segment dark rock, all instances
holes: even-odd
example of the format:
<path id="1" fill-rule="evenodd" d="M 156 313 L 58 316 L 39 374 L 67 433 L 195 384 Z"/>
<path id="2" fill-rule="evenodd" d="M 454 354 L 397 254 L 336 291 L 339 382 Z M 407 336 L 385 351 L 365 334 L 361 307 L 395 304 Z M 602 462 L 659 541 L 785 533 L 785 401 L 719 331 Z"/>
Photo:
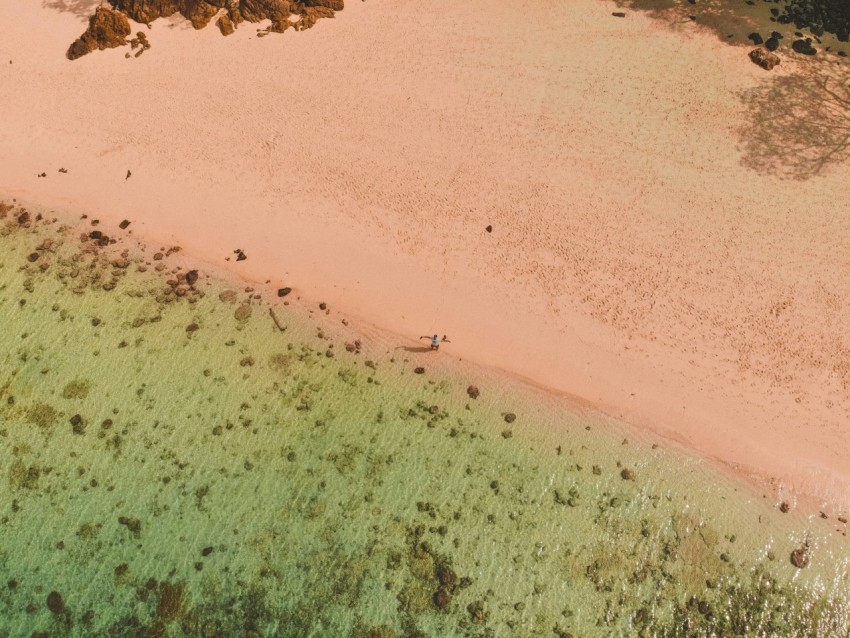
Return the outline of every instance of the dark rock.
<path id="1" fill-rule="evenodd" d="M 27 211 L 23 211 L 17 218 L 17 222 L 19 225 L 23 225 L 29 222 L 30 220 L 30 215 Z"/>
<path id="2" fill-rule="evenodd" d="M 614 12 L 613 11 L 612 16 L 622 18 L 626 17 L 626 14 L 623 12 Z"/>
<path id="3" fill-rule="evenodd" d="M 126 527 L 132 533 L 135 538 L 139 538 L 140 536 L 142 524 L 138 519 L 130 517 L 120 516 L 118 519 L 118 523 Z"/>
<path id="4" fill-rule="evenodd" d="M 450 587 L 456 584 L 458 580 L 457 574 L 454 571 L 450 566 L 443 565 L 438 568 L 437 573 L 437 577 L 441 585 L 445 587 Z"/>
<path id="5" fill-rule="evenodd" d="M 95 13 L 89 20 L 89 27 L 69 48 L 66 55 L 71 60 L 77 59 L 97 49 L 101 50 L 123 46 L 126 42 L 126 38 L 131 32 L 129 22 L 124 14 L 106 7 L 98 7 Z"/>
<path id="6" fill-rule="evenodd" d="M 33 262 L 37 261 L 38 260 L 40 256 L 38 252 L 34 252 L 27 256 L 28 261 Z"/>
<path id="7" fill-rule="evenodd" d="M 284 297 L 291 293 L 292 289 L 289 287 L 284 287 L 277 290 L 278 297 Z"/>
<path id="8" fill-rule="evenodd" d="M 199 325 L 196 323 L 191 323 L 186 327 L 186 331 L 190 333 L 197 331 L 199 329 Z"/>
<path id="9" fill-rule="evenodd" d="M 186 273 L 185 279 L 186 283 L 190 286 L 194 286 L 198 279 L 199 275 L 197 270 L 191 270 Z"/>
<path id="10" fill-rule="evenodd" d="M 56 615 L 60 615 L 64 613 L 66 609 L 64 601 L 60 593 L 52 590 L 48 595 L 46 601 L 46 605 L 51 612 Z"/>
<path id="11" fill-rule="evenodd" d="M 810 562 L 810 555 L 808 545 L 804 545 L 791 552 L 790 560 L 793 565 L 799 569 L 807 567 Z"/>
<path id="12" fill-rule="evenodd" d="M 419 374 L 424 374 L 425 372 L 425 368 L 423 367 L 417 367 L 414 369 L 414 373 Z"/>
<path id="13" fill-rule="evenodd" d="M 319 309 L 322 310 L 326 310 L 327 308 L 327 304 L 323 302 L 319 304 Z"/>
<path id="14" fill-rule="evenodd" d="M 516 415 L 513 413 L 509 412 L 504 414 L 504 418 L 505 422 L 510 423 L 514 422 L 516 419 Z"/>
<path id="15" fill-rule="evenodd" d="M 485 227 L 486 232 L 491 233 L 492 233 L 493 228 L 492 225 L 489 225 Z"/>
<path id="16" fill-rule="evenodd" d="M 771 52 L 775 51 L 779 46 L 779 39 L 774 36 L 772 36 L 766 40 L 764 44 L 766 49 Z"/>
<path id="17" fill-rule="evenodd" d="M 758 65 L 766 70 L 772 70 L 776 65 L 780 64 L 780 59 L 777 55 L 762 48 L 758 48 L 751 51 L 749 55 L 751 61 Z"/>
<path id="18" fill-rule="evenodd" d="M 486 618 L 483 603 L 477 601 L 472 603 L 467 606 L 467 610 L 470 615 L 470 619 L 475 623 L 483 623 Z"/>
<path id="19" fill-rule="evenodd" d="M 102 232 L 97 230 L 93 230 L 95 231 L 91 231 L 88 235 L 89 239 L 95 240 L 99 240 L 103 238 L 103 236 L 104 236 Z"/>
<path id="20" fill-rule="evenodd" d="M 628 468 L 624 468 L 620 474 L 622 479 L 624 480 L 635 481 L 635 475 L 634 471 Z"/>
<path id="21" fill-rule="evenodd" d="M 470 385 L 467 389 L 467 393 L 469 397 L 473 399 L 477 399 L 480 394 L 480 391 L 478 387 L 474 385 Z"/>
<path id="22" fill-rule="evenodd" d="M 214 550 L 213 546 L 209 546 L 202 549 L 202 556 L 206 557 L 207 556 L 211 554 Z"/>
<path id="23" fill-rule="evenodd" d="M 435 606 L 439 609 L 444 609 L 448 607 L 452 600 L 452 596 L 443 588 L 438 589 L 433 596 L 433 601 Z"/>
<path id="24" fill-rule="evenodd" d="M 119 228 L 123 230 L 124 229 L 125 229 L 129 226 L 131 222 L 130 221 L 125 219 L 126 220 L 122 220 L 119 224 Z"/>
<path id="25" fill-rule="evenodd" d="M 796 52 L 802 54 L 811 56 L 816 55 L 817 51 L 811 44 L 812 41 L 810 37 L 805 39 L 800 39 L 792 41 L 792 49 Z"/>
<path id="26" fill-rule="evenodd" d="M 762 36 L 758 32 L 754 32 L 749 34 L 748 38 L 752 41 L 754 45 L 758 46 L 764 43 Z"/>
<path id="27" fill-rule="evenodd" d="M 789 512 L 791 508 L 790 504 L 786 501 L 782 501 L 779 506 L 779 510 L 783 513 L 787 513 Z"/>
<path id="28" fill-rule="evenodd" d="M 242 261 L 247 259 L 246 255 L 243 251 L 239 250 L 236 254 L 237 254 L 237 261 Z"/>

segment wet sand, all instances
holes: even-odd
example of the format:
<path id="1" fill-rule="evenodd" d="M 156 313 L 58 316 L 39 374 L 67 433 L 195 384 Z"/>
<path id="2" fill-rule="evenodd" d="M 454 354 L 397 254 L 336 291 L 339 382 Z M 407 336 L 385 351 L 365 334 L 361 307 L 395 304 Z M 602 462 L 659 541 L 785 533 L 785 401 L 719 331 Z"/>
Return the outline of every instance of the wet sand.
<path id="1" fill-rule="evenodd" d="M 189 253 L 258 282 L 290 286 L 307 302 L 325 301 L 355 324 L 412 348 L 420 334 L 445 331 L 453 342 L 439 354 L 489 366 L 571 397 L 774 487 L 785 496 L 807 495 L 842 512 L 850 506 L 850 341 L 850 217 L 841 198 L 850 170 L 830 138 L 773 129 L 791 99 L 815 122 L 842 104 L 810 89 L 811 78 L 836 83 L 849 68 L 836 60 L 797 61 L 787 56 L 771 75 L 749 62 L 743 47 L 729 46 L 699 24 L 668 25 L 638 12 L 615 19 L 613 3 L 578 0 L 566 6 L 495 7 L 481 3 L 358 2 L 306 32 L 258 38 L 250 24 L 225 39 L 214 29 L 195 32 L 182 21 L 159 21 L 147 34 L 153 47 L 138 59 L 125 59 L 123 49 L 97 52 L 71 64 L 63 56 L 96 1 L 70 12 L 39 4 L 0 8 L 9 33 L 0 46 L 0 191 L 23 201 L 87 213 L 114 225 L 127 218 L 135 235 L 154 245 L 179 244 Z M 238 247 L 249 259 L 235 262 Z"/>

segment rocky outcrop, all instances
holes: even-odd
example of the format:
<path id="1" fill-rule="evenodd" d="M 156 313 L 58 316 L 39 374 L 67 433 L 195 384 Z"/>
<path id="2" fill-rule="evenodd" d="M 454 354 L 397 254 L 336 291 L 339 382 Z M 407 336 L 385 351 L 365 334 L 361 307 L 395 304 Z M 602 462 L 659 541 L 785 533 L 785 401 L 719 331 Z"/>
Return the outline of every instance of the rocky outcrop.
<path id="1" fill-rule="evenodd" d="M 282 32 L 291 27 L 299 30 L 313 26 L 319 18 L 333 17 L 335 11 L 343 10 L 344 0 L 307 0 L 300 2 L 285 0 L 109 0 L 115 9 L 122 11 L 137 22 L 149 23 L 158 18 L 171 16 L 178 13 L 188 19 L 197 30 L 204 27 L 223 9 L 227 12 L 216 22 L 223 34 L 228 35 L 243 21 L 256 23 L 267 19 L 272 22 L 270 31 Z M 297 20 L 290 19 L 297 15 Z"/>
<path id="2" fill-rule="evenodd" d="M 114 9 L 100 7 L 91 19 L 89 30 L 71 46 L 68 52 L 69 59 L 76 59 L 94 50 L 123 45 L 130 32 L 128 17 L 136 22 L 148 24 L 159 18 L 180 14 L 191 22 L 195 29 L 204 28 L 219 14 L 216 23 L 223 35 L 232 34 L 241 22 L 256 22 L 270 20 L 272 26 L 259 32 L 261 36 L 273 32 L 281 33 L 289 29 L 302 30 L 312 27 L 319 19 L 334 17 L 335 12 L 343 9 L 344 0 L 304 0 L 299 2 L 294 0 L 108 0 Z M 146 50 L 151 45 L 144 41 L 141 50 Z"/>
<path id="3" fill-rule="evenodd" d="M 126 44 L 126 38 L 130 35 L 131 30 L 127 16 L 120 12 L 104 7 L 99 7 L 89 21 L 89 26 L 85 33 L 71 45 L 66 56 L 72 61 L 92 51 L 118 47 Z"/>

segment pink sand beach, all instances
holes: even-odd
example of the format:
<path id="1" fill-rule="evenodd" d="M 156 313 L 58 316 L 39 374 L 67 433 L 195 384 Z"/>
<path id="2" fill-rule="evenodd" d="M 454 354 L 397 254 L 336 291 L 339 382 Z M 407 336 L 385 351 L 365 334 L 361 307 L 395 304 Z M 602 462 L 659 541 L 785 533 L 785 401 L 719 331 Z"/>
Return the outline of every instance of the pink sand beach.
<path id="1" fill-rule="evenodd" d="M 226 39 L 212 26 L 199 32 L 177 17 L 140 26 L 152 45 L 140 58 L 126 58 L 124 48 L 93 53 L 71 63 L 64 56 L 99 1 L 0 2 L 0 197 L 99 218 L 104 229 L 130 219 L 133 236 L 154 246 L 178 245 L 195 257 L 270 287 L 289 286 L 307 305 L 325 301 L 338 316 L 388 344 L 415 346 L 420 335 L 446 332 L 452 343 L 415 357 L 457 358 L 501 371 L 626 421 L 646 434 L 696 453 L 787 497 L 845 513 L 850 507 L 850 169 L 847 150 L 819 123 L 850 116 L 840 105 L 850 65 L 828 55 L 807 62 L 787 56 L 769 73 L 748 61 L 748 48 L 728 44 L 707 26 L 627 10 L 625 19 L 612 16 L 618 5 L 601 0 L 526 3 L 349 0 L 344 10 L 307 31 L 257 38 L 257 25 L 245 24 Z M 249 258 L 236 262 L 237 247 Z"/>

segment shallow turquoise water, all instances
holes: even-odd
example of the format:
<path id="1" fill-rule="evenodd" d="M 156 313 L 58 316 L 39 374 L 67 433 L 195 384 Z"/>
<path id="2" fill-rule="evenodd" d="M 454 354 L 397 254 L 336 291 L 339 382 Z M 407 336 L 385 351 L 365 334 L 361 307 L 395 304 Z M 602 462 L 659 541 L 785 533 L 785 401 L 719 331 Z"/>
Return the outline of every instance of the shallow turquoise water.
<path id="1" fill-rule="evenodd" d="M 849 636 L 850 547 L 835 522 L 781 514 L 768 502 L 699 463 L 641 442 L 625 443 L 618 424 L 544 405 L 480 373 L 481 396 L 473 401 L 456 374 L 429 368 L 422 375 L 395 353 L 345 347 L 327 336 L 295 306 L 273 305 L 282 332 L 269 315 L 270 301 L 229 282 L 200 278 L 193 288 L 172 271 L 175 257 L 138 256 L 126 241 L 108 247 L 34 218 L 19 225 L 19 210 L 6 211 L 0 243 L 0 478 L 0 636 L 418 636 Z M 795 568 L 788 557 L 808 542 L 806 569 Z M 128 263 L 110 264 L 126 247 Z M 54 245 L 37 251 L 47 237 Z"/>

